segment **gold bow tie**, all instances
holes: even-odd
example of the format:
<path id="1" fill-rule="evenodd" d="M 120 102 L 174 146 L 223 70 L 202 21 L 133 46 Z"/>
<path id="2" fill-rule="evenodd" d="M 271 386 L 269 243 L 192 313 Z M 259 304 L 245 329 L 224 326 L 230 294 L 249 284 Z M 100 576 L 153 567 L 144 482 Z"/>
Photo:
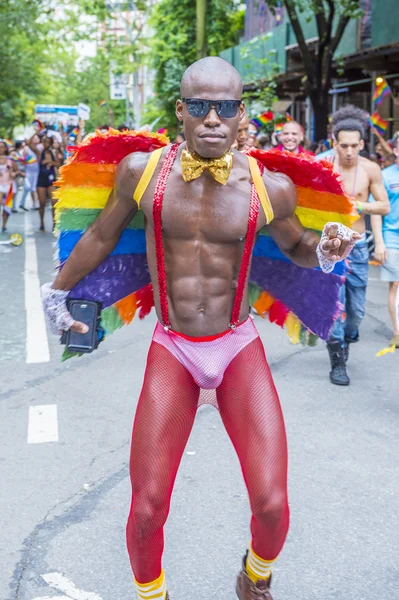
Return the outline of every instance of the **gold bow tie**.
<path id="1" fill-rule="evenodd" d="M 183 179 L 187 182 L 191 181 L 201 176 L 205 169 L 208 169 L 211 174 L 216 181 L 224 185 L 227 183 L 232 168 L 233 158 L 233 154 L 229 151 L 220 157 L 214 159 L 202 158 L 197 154 L 186 149 L 183 149 L 180 160 Z"/>

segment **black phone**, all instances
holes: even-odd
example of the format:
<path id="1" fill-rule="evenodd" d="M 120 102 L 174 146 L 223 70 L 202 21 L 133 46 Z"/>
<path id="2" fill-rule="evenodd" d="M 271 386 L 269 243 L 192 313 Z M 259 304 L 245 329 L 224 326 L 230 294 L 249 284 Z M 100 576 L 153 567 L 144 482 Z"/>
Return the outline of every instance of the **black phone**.
<path id="1" fill-rule="evenodd" d="M 102 337 L 100 334 L 101 305 L 97 302 L 72 299 L 67 301 L 67 306 L 70 313 L 74 320 L 85 323 L 89 328 L 88 332 L 84 334 L 75 332 L 70 329 L 65 334 L 61 340 L 71 352 L 90 353 L 97 348 Z"/>

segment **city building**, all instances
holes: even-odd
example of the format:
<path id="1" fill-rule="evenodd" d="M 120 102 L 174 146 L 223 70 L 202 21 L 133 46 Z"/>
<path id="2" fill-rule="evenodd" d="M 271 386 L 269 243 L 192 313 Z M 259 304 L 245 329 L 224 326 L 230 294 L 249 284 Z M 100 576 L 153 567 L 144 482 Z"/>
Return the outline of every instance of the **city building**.
<path id="1" fill-rule="evenodd" d="M 394 98 L 399 98 L 399 0 L 361 0 L 362 18 L 350 20 L 335 54 L 334 70 L 330 94 L 329 110 L 333 111 L 344 103 L 352 102 L 368 111 L 372 110 L 372 95 L 377 77 L 385 77 L 394 95 L 385 99 L 378 109 L 381 116 L 389 121 L 389 137 L 399 128 L 399 100 L 395 103 Z M 306 126 L 308 135 L 312 139 L 312 110 L 310 100 L 306 96 L 303 81 L 305 74 L 298 44 L 283 3 L 273 11 L 264 0 L 246 0 L 245 34 L 240 45 L 225 50 L 221 55 L 238 69 L 242 77 L 247 91 L 262 87 L 275 69 L 276 73 L 277 91 L 281 109 L 288 110 L 294 118 Z M 312 53 L 317 50 L 318 35 L 315 16 L 301 13 L 300 19 L 307 44 Z"/>

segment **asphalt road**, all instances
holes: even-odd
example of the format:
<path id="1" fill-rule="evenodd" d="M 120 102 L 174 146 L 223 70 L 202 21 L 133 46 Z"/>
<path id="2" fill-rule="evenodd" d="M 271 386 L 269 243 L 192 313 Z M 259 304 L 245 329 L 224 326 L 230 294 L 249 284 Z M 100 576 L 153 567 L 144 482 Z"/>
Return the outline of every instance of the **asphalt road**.
<path id="1" fill-rule="evenodd" d="M 56 338 L 49 334 L 50 362 L 26 364 L 27 326 L 24 295 L 26 271 L 26 243 L 17 249 L 0 245 L 0 378 L 0 531 L 0 600 L 72 599 L 77 600 L 127 600 L 135 596 L 125 545 L 125 525 L 130 503 L 128 464 L 131 425 L 142 380 L 146 354 L 155 320 L 153 315 L 115 334 L 92 355 L 60 364 L 61 349 Z M 312 350 L 291 345 L 282 331 L 259 318 L 255 318 L 268 354 L 286 418 L 290 455 L 289 473 L 291 516 L 290 535 L 276 567 L 273 589 L 275 600 L 399 600 L 399 518 L 398 514 L 399 472 L 397 453 L 399 438 L 399 390 L 398 353 L 376 358 L 374 354 L 388 343 L 390 333 L 385 301 L 386 289 L 378 280 L 378 269 L 372 269 L 361 342 L 351 349 L 349 371 L 353 382 L 349 388 L 336 388 L 328 382 L 328 355 L 322 343 Z M 235 577 L 249 539 L 249 506 L 237 460 L 217 413 L 212 407 L 201 407 L 179 471 L 166 532 L 165 570 L 172 600 L 234 600 Z M 29 443 L 28 435 L 33 406 L 57 406 L 58 442 Z M 36 243 L 40 283 L 52 277 L 52 235 L 35 233 L 28 237 Z M 24 232 L 24 215 L 11 215 L 9 230 Z M 36 230 L 38 215 L 32 212 L 25 218 Z"/>

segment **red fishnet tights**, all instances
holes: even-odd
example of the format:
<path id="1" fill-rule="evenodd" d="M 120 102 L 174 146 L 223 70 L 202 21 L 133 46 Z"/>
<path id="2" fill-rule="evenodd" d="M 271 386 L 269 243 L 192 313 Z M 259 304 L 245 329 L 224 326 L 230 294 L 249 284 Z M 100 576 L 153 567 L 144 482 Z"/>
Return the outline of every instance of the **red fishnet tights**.
<path id="1" fill-rule="evenodd" d="M 163 528 L 168 515 L 173 487 L 179 465 L 195 419 L 200 390 L 187 370 L 162 346 L 153 342 L 150 348 L 142 391 L 139 399 L 133 430 L 130 466 L 132 489 L 132 502 L 127 527 L 127 544 L 134 576 L 141 583 L 148 583 L 159 577 L 164 546 Z M 280 404 L 260 339 L 256 339 L 237 355 L 227 368 L 222 383 L 216 391 L 221 417 L 238 455 L 248 491 L 252 513 L 251 529 L 254 552 L 266 560 L 272 560 L 278 555 L 284 543 L 288 529 L 289 515 L 287 496 L 287 450 L 285 428 Z"/>

